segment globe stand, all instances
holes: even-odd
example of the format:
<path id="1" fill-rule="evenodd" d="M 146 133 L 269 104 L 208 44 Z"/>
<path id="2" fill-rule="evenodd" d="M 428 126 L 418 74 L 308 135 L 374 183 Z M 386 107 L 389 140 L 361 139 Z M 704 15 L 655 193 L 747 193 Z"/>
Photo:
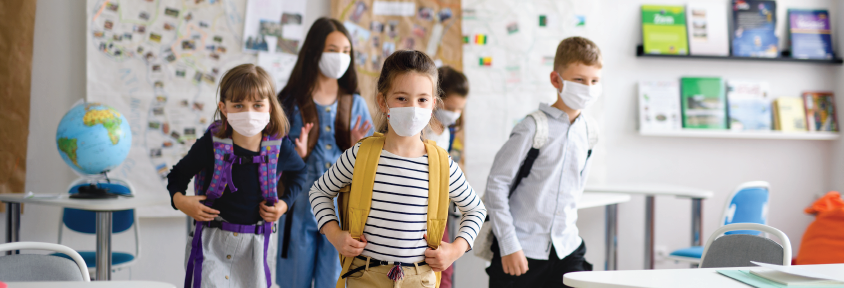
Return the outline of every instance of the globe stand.
<path id="1" fill-rule="evenodd" d="M 96 183 L 91 183 L 86 186 L 80 186 L 78 189 L 78 193 L 71 194 L 68 198 L 79 199 L 111 199 L 116 198 L 119 196 L 118 194 L 110 193 L 108 188 L 101 187 Z M 101 173 L 106 178 L 107 183 L 111 183 L 107 175 L 107 170 Z"/>

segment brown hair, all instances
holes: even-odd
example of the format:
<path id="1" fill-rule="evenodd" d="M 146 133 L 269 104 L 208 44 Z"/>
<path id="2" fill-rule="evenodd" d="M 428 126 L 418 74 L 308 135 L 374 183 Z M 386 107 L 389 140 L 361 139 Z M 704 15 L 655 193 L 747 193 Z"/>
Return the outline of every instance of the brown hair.
<path id="1" fill-rule="evenodd" d="M 272 79 L 266 71 L 260 67 L 252 64 L 242 64 L 227 71 L 220 82 L 218 89 L 219 101 L 225 103 L 225 101 L 236 102 L 240 102 L 249 97 L 258 100 L 269 99 L 270 105 L 270 121 L 263 131 L 267 135 L 278 137 L 286 135 L 289 130 L 289 122 L 276 97 L 274 84 Z M 233 129 L 228 125 L 226 117 L 220 110 L 218 105 L 215 115 L 215 119 L 219 119 L 222 123 L 221 129 L 217 129 L 213 135 L 222 138 L 230 138 L 232 134 Z"/>
<path id="2" fill-rule="evenodd" d="M 440 92 L 438 84 L 438 71 L 435 63 L 429 56 L 422 52 L 414 50 L 402 50 L 395 52 L 385 59 L 377 84 L 377 92 L 382 95 L 386 104 L 386 96 L 392 87 L 392 83 L 395 78 L 400 75 L 413 72 L 421 74 L 429 77 L 433 85 L 432 90 L 432 95 L 434 102 L 432 106 L 432 110 L 436 110 L 438 105 L 442 102 L 440 98 Z M 378 109 L 377 116 L 378 120 L 377 131 L 382 133 L 386 133 L 388 129 L 388 121 L 385 113 Z M 436 117 L 432 117 L 428 125 L 441 128 L 443 127 L 436 119 Z"/>
<path id="3" fill-rule="evenodd" d="M 456 95 L 465 98 L 469 92 L 469 83 L 467 77 L 462 73 L 449 66 L 445 66 L 438 68 L 439 78 L 439 83 L 441 90 L 440 98 L 444 100 L 450 96 L 448 95 Z M 461 115 L 454 124 L 456 131 L 462 130 L 463 116 Z"/>
<path id="4" fill-rule="evenodd" d="M 566 69 L 569 65 L 579 63 L 584 65 L 602 67 L 602 58 L 600 49 L 594 42 L 586 38 L 576 36 L 567 38 L 561 41 L 557 48 L 554 60 L 554 69 Z"/>

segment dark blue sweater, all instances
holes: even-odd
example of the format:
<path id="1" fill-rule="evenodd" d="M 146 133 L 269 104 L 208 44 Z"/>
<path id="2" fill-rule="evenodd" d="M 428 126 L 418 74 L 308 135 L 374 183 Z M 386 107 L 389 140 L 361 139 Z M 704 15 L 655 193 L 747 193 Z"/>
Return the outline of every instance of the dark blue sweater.
<path id="1" fill-rule="evenodd" d="M 261 220 L 259 212 L 259 205 L 263 200 L 262 194 L 259 183 L 259 164 L 235 164 L 232 168 L 232 182 L 238 190 L 232 193 L 227 186 L 221 197 L 214 201 L 212 208 L 220 211 L 220 216 L 229 222 L 239 224 L 254 224 Z M 173 195 L 178 192 L 185 192 L 192 178 L 204 168 L 214 169 L 214 155 L 212 135 L 207 132 L 192 146 L 187 155 L 174 166 L 168 176 L 168 188 L 171 198 L 171 204 L 175 208 L 172 201 Z M 295 151 L 293 143 L 289 139 L 283 138 L 279 153 L 277 171 L 282 174 L 281 182 L 284 187 L 284 191 L 278 191 L 279 200 L 284 201 L 290 208 L 296 198 L 304 189 L 307 173 L 305 163 Z M 261 153 L 248 150 L 234 144 L 234 155 L 239 156 L 256 156 Z M 211 177 L 206 177 L 206 183 L 202 186 L 209 187 Z"/>

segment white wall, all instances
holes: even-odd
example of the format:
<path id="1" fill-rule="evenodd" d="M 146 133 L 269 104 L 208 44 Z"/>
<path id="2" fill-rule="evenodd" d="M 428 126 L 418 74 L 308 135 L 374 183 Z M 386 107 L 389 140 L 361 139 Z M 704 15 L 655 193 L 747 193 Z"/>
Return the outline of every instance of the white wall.
<path id="1" fill-rule="evenodd" d="M 684 5 L 688 0 L 602 0 L 601 34 L 594 37 L 604 55 L 604 96 L 601 104 L 601 160 L 606 169 L 598 178 L 608 183 L 652 182 L 696 187 L 715 191 L 715 196 L 703 203 L 703 234 L 705 238 L 716 229 L 727 195 L 744 181 L 761 180 L 770 181 L 772 196 L 768 223 L 789 235 L 796 256 L 804 229 L 814 219 L 801 211 L 825 191 L 844 188 L 844 178 L 836 176 L 844 172 L 844 163 L 841 159 L 844 141 L 819 141 L 669 138 L 638 136 L 636 83 L 641 80 L 672 80 L 684 76 L 720 76 L 724 78 L 769 81 L 774 96 L 798 97 L 804 90 L 836 90 L 840 96 L 844 91 L 844 84 L 837 80 L 844 76 L 841 66 L 770 62 L 697 60 L 664 60 L 634 57 L 636 45 L 641 43 L 640 13 L 639 6 L 643 4 L 661 4 Z M 619 269 L 642 269 L 644 262 L 644 196 L 634 196 L 631 202 L 619 205 Z M 656 198 L 656 220 L 655 243 L 657 247 L 663 246 L 669 251 L 690 246 L 690 200 L 667 197 Z M 604 253 L 603 209 L 593 208 L 580 211 L 578 226 L 588 248 L 587 259 L 595 265 L 595 269 L 602 270 Z M 779 0 L 777 8 L 781 42 L 785 43 L 783 25 L 787 8 L 828 8 L 834 20 L 844 12 L 836 0 Z M 472 255 L 459 260 L 457 287 L 486 287 L 487 279 L 480 260 Z M 467 165 L 476 157 L 490 157 L 494 155 L 471 155 L 471 149 L 479 145 L 501 145 L 498 134 L 467 139 Z M 488 169 L 473 168 L 466 172 L 470 182 L 476 187 L 484 185 Z M 682 268 L 687 266 L 666 261 L 656 262 L 656 268 Z M 467 129 L 482 129 L 486 123 L 472 123 L 469 117 Z M 842 31 L 842 21 L 832 22 L 837 31 Z M 467 114 L 477 113 L 469 106 Z M 723 4 L 728 7 L 727 1 L 712 0 Z"/>
<path id="2" fill-rule="evenodd" d="M 745 140 L 655 138 L 639 136 L 636 131 L 636 82 L 642 80 L 675 79 L 684 75 L 707 75 L 769 81 L 776 96 L 797 96 L 802 90 L 835 89 L 839 95 L 844 94 L 844 83 L 838 83 L 844 73 L 841 66 L 810 65 L 792 63 L 641 59 L 635 57 L 635 46 L 640 43 L 639 5 L 645 3 L 665 3 L 682 4 L 687 1 L 649 1 L 601 0 L 604 9 L 601 21 L 613 21 L 601 26 L 602 35 L 595 37 L 605 56 L 603 109 L 601 155 L 607 168 L 601 172 L 608 183 L 642 182 L 660 182 L 716 190 L 716 197 L 704 202 L 704 234 L 714 231 L 727 194 L 740 182 L 752 180 L 767 180 L 772 186 L 770 224 L 788 233 L 796 252 L 805 227 L 812 219 L 801 212 L 817 195 L 831 189 L 843 189 L 844 179 L 835 175 L 844 174 L 843 141 Z M 60 192 L 76 177 L 60 159 L 54 143 L 55 131 L 59 120 L 72 103 L 85 96 L 85 9 L 81 3 L 58 0 L 40 0 L 37 8 L 33 59 L 30 132 L 26 191 L 43 192 Z M 180 286 L 184 275 L 183 260 L 185 238 L 183 218 L 141 218 L 142 257 L 131 273 L 132 279 L 165 281 Z M 619 259 L 620 269 L 641 269 L 642 263 L 644 204 L 643 197 L 634 197 L 632 202 L 620 205 Z M 687 199 L 657 198 L 656 244 L 671 249 L 689 245 L 690 204 Z M 60 209 L 29 204 L 22 219 L 22 241 L 55 242 Z M 598 269 L 603 268 L 603 209 L 592 208 L 580 211 L 579 227 L 588 247 L 587 259 Z M 457 287 L 487 287 L 482 262 L 470 254 L 459 260 Z M 828 7 L 835 16 L 844 14 L 844 6 L 833 0 L 781 1 L 778 8 L 782 16 L 786 7 Z M 306 25 L 329 13 L 329 0 L 308 1 Z M 94 249 L 93 236 L 67 235 L 64 241 L 75 248 Z M 487 171 L 477 170 L 466 173 L 476 188 L 484 184 Z M 114 250 L 130 251 L 132 242 L 129 237 L 115 236 Z M 671 263 L 659 262 L 657 268 L 682 267 Z M 115 279 L 129 279 L 129 272 L 117 272 Z M 835 23 L 836 31 L 844 31 L 844 20 Z M 478 145 L 480 139 L 467 139 L 467 146 Z M 0 218 L 0 227 L 5 230 L 5 213 Z"/>

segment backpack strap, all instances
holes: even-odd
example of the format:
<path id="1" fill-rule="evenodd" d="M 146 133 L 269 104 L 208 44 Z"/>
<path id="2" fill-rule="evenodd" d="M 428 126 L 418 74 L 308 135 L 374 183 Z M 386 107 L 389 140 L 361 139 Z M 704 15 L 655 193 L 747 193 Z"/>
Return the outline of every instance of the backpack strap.
<path id="1" fill-rule="evenodd" d="M 535 161 L 538 157 L 540 149 L 547 143 L 549 130 L 548 125 L 547 117 L 544 112 L 538 110 L 528 115 L 528 116 L 534 120 L 536 124 L 536 132 L 535 132 L 531 148 L 519 169 L 515 178 L 514 182 L 511 186 L 509 191 L 508 198 L 512 196 L 513 193 L 519 185 L 523 178 L 526 178 L 529 174 Z"/>
<path id="2" fill-rule="evenodd" d="M 274 206 L 274 204 L 278 202 L 278 184 L 280 176 L 277 172 L 278 156 L 282 142 L 283 141 L 274 137 L 264 136 L 260 148 L 260 158 L 265 160 L 260 164 L 259 171 L 260 175 L 259 178 L 263 197 L 267 202 L 269 206 Z"/>
<path id="3" fill-rule="evenodd" d="M 587 159 L 590 157 L 594 148 L 597 144 L 599 137 L 599 133 L 597 125 L 594 119 L 586 115 L 582 115 L 585 122 L 588 142 L 588 150 Z"/>
<path id="4" fill-rule="evenodd" d="M 431 140 L 425 140 L 425 146 L 428 156 L 429 180 L 428 212 L 427 213 L 427 245 L 432 249 L 437 250 L 445 232 L 448 215 L 449 201 L 449 160 L 448 152 Z M 441 282 L 441 272 L 435 272 L 436 278 L 436 287 L 439 287 Z"/>

